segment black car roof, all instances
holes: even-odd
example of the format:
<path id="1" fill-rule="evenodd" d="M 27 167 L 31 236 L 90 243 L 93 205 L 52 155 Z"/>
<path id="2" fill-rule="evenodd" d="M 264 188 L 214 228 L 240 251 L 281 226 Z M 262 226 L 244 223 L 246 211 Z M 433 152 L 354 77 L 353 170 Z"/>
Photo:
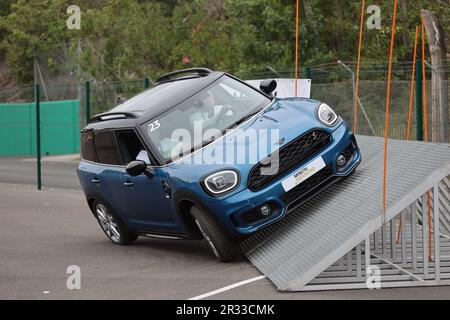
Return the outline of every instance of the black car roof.
<path id="1" fill-rule="evenodd" d="M 172 80 L 168 80 L 158 83 L 153 87 L 135 96 L 129 100 L 104 113 L 94 116 L 88 125 L 85 129 L 95 129 L 99 130 L 114 127 L 129 127 L 137 123 L 143 123 L 151 119 L 185 100 L 211 84 L 224 75 L 226 73 L 220 72 L 212 72 L 207 75 L 192 77 L 183 77 Z"/>

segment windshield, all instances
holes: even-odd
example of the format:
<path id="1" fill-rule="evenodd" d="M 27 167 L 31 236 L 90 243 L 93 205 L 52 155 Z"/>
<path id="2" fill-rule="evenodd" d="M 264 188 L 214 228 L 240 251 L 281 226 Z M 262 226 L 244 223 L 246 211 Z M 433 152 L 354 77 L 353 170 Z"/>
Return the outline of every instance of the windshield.
<path id="1" fill-rule="evenodd" d="M 193 96 L 144 124 L 144 129 L 163 161 L 167 163 L 186 155 L 199 148 L 213 141 L 225 133 L 227 129 L 232 129 L 266 107 L 271 101 L 270 99 L 256 90 L 230 77 L 225 75 Z"/>

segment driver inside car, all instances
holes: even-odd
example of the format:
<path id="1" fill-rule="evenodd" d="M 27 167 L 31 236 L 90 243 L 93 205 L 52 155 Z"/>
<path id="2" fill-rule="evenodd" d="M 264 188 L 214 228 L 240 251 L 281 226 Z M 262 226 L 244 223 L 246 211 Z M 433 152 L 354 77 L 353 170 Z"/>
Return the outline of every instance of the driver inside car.
<path id="1" fill-rule="evenodd" d="M 190 117 L 191 124 L 194 129 L 195 122 L 199 122 L 202 124 L 203 128 L 208 127 L 214 127 L 215 121 L 222 121 L 224 117 L 233 117 L 233 112 L 231 106 L 216 105 L 214 94 L 209 89 L 199 94 L 198 99 L 193 103 L 200 109 L 195 113 L 193 113 Z"/>
<path id="2" fill-rule="evenodd" d="M 184 113 L 188 114 L 190 127 L 190 132 L 201 132 L 201 139 L 209 140 L 209 137 L 203 137 L 204 133 L 212 134 L 211 138 L 217 134 L 215 129 L 228 124 L 232 124 L 239 113 L 238 110 L 230 105 L 222 105 L 217 103 L 217 97 L 220 96 L 220 92 L 213 91 L 208 88 L 190 99 L 184 102 L 180 105 L 179 110 L 174 112 L 175 117 L 171 120 L 178 123 L 184 117 L 179 114 Z M 193 140 L 197 137 L 191 136 L 190 142 L 179 139 L 175 132 L 165 131 L 165 124 L 161 123 L 161 127 L 149 133 L 157 140 L 159 140 L 158 149 L 165 157 L 175 159 L 191 149 Z M 179 129 L 183 129 L 183 122 L 180 122 Z M 212 133 L 209 129 L 213 129 Z"/>
<path id="3" fill-rule="evenodd" d="M 192 126 L 195 122 L 201 122 L 202 124 L 210 121 L 214 117 L 215 113 L 215 102 L 213 94 L 209 90 L 202 93 L 200 93 L 198 98 L 194 102 L 194 106 L 198 108 L 198 111 L 194 113 L 190 116 Z"/>

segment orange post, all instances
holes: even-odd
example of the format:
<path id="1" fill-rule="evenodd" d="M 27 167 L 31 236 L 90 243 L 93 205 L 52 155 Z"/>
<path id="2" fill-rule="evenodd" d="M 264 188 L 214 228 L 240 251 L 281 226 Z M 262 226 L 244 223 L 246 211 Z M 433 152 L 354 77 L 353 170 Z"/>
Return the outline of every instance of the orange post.
<path id="1" fill-rule="evenodd" d="M 294 83 L 295 91 L 295 97 L 299 96 L 298 95 L 298 57 L 299 33 L 299 0 L 296 0 L 296 37 L 295 56 L 295 85 Z"/>
<path id="2" fill-rule="evenodd" d="M 360 31 L 359 35 L 358 54 L 357 62 L 356 81 L 355 89 L 354 104 L 353 126 L 353 132 L 356 133 L 357 123 L 358 100 L 359 94 L 359 78 L 360 72 L 361 50 L 362 44 L 363 28 L 364 22 L 365 4 L 365 0 L 362 0 L 361 18 L 360 23 Z"/>
<path id="3" fill-rule="evenodd" d="M 418 26 L 416 26 L 415 35 L 414 49 L 413 64 L 412 77 L 411 81 L 410 96 L 409 106 L 408 121 L 406 136 L 406 140 L 410 140 L 411 123 L 413 110 L 414 91 L 415 81 L 416 62 L 418 39 Z"/>
<path id="4" fill-rule="evenodd" d="M 418 27 L 417 25 L 415 31 L 414 50 L 413 63 L 412 76 L 410 90 L 410 96 L 409 105 L 408 120 L 406 136 L 406 140 L 409 141 L 410 139 L 411 122 L 412 118 L 413 106 L 414 94 L 415 78 L 416 58 L 417 54 L 418 36 Z M 398 230 L 396 242 L 399 243 L 400 239 L 402 223 L 402 220 L 400 220 L 399 228 Z"/>
<path id="5" fill-rule="evenodd" d="M 390 101 L 391 89 L 392 67 L 393 54 L 395 37 L 396 25 L 397 8 L 398 0 L 394 0 L 394 9 L 393 16 L 392 29 L 390 49 L 389 66 L 388 77 L 388 82 L 386 102 L 385 118 L 384 147 L 384 164 L 383 187 L 382 204 L 383 212 L 384 216 L 386 209 L 386 200 L 387 178 L 387 150 L 388 144 L 389 122 Z"/>
<path id="6" fill-rule="evenodd" d="M 426 86 L 427 82 L 426 78 L 425 49 L 425 35 L 424 22 L 424 18 L 422 15 L 421 19 L 422 51 L 422 72 L 423 84 L 423 106 L 424 128 L 424 142 L 428 142 L 428 130 L 427 109 L 427 97 Z M 428 254 L 429 252 L 428 258 L 431 262 L 432 258 L 432 245 L 431 238 L 432 240 L 431 217 L 431 204 L 430 193 L 428 190 L 427 195 L 427 204 L 428 226 Z M 422 211 L 422 216 L 424 219 L 424 214 Z"/>

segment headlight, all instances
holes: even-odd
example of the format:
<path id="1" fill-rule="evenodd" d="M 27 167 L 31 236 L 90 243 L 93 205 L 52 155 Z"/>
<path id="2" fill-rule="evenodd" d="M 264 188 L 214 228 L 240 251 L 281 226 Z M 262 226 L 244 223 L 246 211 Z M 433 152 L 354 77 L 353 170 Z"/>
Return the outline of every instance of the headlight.
<path id="1" fill-rule="evenodd" d="M 227 192 L 231 190 L 237 186 L 239 181 L 239 177 L 237 172 L 233 170 L 222 170 L 224 171 L 219 171 L 209 175 L 203 180 L 203 186 L 207 192 L 213 195 L 219 195 Z"/>
<path id="2" fill-rule="evenodd" d="M 317 110 L 317 116 L 320 122 L 321 122 L 326 125 L 331 126 L 335 124 L 338 119 L 338 116 L 327 104 L 323 103 L 321 104 L 320 104 Z"/>

